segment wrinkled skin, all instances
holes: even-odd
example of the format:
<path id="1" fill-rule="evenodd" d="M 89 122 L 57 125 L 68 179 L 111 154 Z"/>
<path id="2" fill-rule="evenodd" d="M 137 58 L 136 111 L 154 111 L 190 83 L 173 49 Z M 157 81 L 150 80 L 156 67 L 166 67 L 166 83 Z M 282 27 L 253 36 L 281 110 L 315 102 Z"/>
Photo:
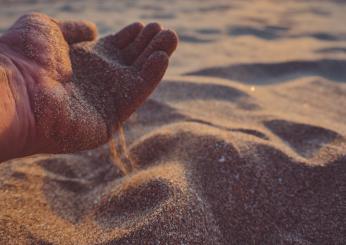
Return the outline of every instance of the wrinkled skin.
<path id="1" fill-rule="evenodd" d="M 162 78 L 168 65 L 169 57 L 176 48 L 178 40 L 174 32 L 162 29 L 157 23 L 151 23 L 144 27 L 142 23 L 135 23 L 126 27 L 116 34 L 107 36 L 95 41 L 97 35 L 95 25 L 85 21 L 58 21 L 43 14 L 36 13 L 23 16 L 0 38 L 0 116 L 1 120 L 0 125 L 0 161 L 22 156 L 38 153 L 63 153 L 93 148 L 107 141 L 118 125 L 129 117 L 136 108 L 142 104 Z"/>

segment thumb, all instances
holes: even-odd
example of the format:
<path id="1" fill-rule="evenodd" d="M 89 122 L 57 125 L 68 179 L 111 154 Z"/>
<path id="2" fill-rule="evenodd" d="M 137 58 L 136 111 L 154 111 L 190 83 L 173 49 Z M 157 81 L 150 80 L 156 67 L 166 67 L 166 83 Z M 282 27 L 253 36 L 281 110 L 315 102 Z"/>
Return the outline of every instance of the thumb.
<path id="1" fill-rule="evenodd" d="M 72 44 L 85 41 L 91 41 L 96 39 L 97 35 L 97 29 L 95 24 L 91 22 L 83 20 L 78 20 L 80 21 L 57 21 L 60 28 L 67 43 L 71 45 Z"/>

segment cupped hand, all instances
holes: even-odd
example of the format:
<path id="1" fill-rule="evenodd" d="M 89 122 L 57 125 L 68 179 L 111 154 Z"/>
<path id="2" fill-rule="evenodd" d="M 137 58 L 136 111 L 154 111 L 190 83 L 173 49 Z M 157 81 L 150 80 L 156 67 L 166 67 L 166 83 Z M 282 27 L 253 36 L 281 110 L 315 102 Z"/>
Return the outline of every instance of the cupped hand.
<path id="1" fill-rule="evenodd" d="M 8 119 L 9 123 L 8 130 L 4 135 L 12 135 L 12 140 L 20 142 L 17 156 L 39 153 L 63 153 L 93 148 L 107 141 L 118 125 L 129 117 L 134 111 L 150 94 L 162 78 L 166 70 L 170 56 L 176 48 L 178 41 L 176 34 L 172 31 L 163 29 L 158 23 L 152 23 L 145 26 L 140 23 L 131 24 L 114 35 L 110 35 L 95 41 L 97 34 L 95 25 L 85 21 L 58 21 L 43 14 L 36 13 L 23 16 L 0 38 L 0 65 L 4 71 L 9 89 L 3 90 L 8 92 L 10 108 L 15 112 L 6 114 L 16 116 Z M 13 157 L 10 152 L 3 159 Z"/>

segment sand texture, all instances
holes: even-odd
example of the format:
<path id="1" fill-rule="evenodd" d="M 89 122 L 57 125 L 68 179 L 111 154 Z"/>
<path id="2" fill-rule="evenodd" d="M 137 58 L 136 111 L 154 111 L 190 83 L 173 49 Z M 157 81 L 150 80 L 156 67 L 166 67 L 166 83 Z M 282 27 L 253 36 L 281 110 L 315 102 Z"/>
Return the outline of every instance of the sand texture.
<path id="1" fill-rule="evenodd" d="M 10 161 L 0 164 L 0 244 L 302 244 L 346 244 L 346 27 L 346 1 L 224 1 L 102 1 L 50 2 L 30 1 L 8 1 L 0 10 L 0 30 L 4 30 L 18 17 L 27 11 L 40 11 L 58 18 L 84 18 L 96 23 L 101 35 L 110 33 L 133 21 L 159 21 L 178 32 L 181 42 L 165 78 L 143 106 L 134 113 L 124 126 L 129 154 L 135 166 L 128 175 L 122 176 L 121 171 L 112 163 L 108 145 L 89 151 L 63 155 L 39 155 Z"/>

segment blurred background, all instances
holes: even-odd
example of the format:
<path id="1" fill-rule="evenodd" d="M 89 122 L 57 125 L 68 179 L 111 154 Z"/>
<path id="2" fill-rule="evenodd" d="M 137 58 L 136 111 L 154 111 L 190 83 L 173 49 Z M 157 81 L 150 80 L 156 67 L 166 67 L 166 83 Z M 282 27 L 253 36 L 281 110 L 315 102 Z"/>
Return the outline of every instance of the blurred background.
<path id="1" fill-rule="evenodd" d="M 294 0 L 283 1 L 253 0 L 242 1 L 228 0 L 163 0 L 159 1 L 151 0 L 145 0 L 59 1 L 45 1 L 35 0 L 9 1 L 3 0 L 0 10 L 0 32 L 4 31 L 21 15 L 28 12 L 37 11 L 45 13 L 53 17 L 64 19 L 85 19 L 95 22 L 98 27 L 100 35 L 115 32 L 124 26 L 135 21 L 141 21 L 145 23 L 156 21 L 162 23 L 165 27 L 175 29 L 180 36 L 181 44 L 172 61 L 168 76 L 192 73 L 202 68 L 217 67 L 235 64 L 249 64 L 315 60 L 341 60 L 346 58 L 346 1 L 335 0 L 325 1 L 312 0 L 308 1 Z M 258 71 L 248 71 L 249 67 L 240 67 L 232 70 L 233 77 L 228 78 L 252 83 L 251 79 L 244 77 L 244 73 L 253 72 L 258 73 Z M 337 63 L 337 80 L 346 80 L 345 72 L 339 70 L 339 66 L 345 63 Z M 314 73 L 319 72 L 308 66 L 307 72 Z"/>

